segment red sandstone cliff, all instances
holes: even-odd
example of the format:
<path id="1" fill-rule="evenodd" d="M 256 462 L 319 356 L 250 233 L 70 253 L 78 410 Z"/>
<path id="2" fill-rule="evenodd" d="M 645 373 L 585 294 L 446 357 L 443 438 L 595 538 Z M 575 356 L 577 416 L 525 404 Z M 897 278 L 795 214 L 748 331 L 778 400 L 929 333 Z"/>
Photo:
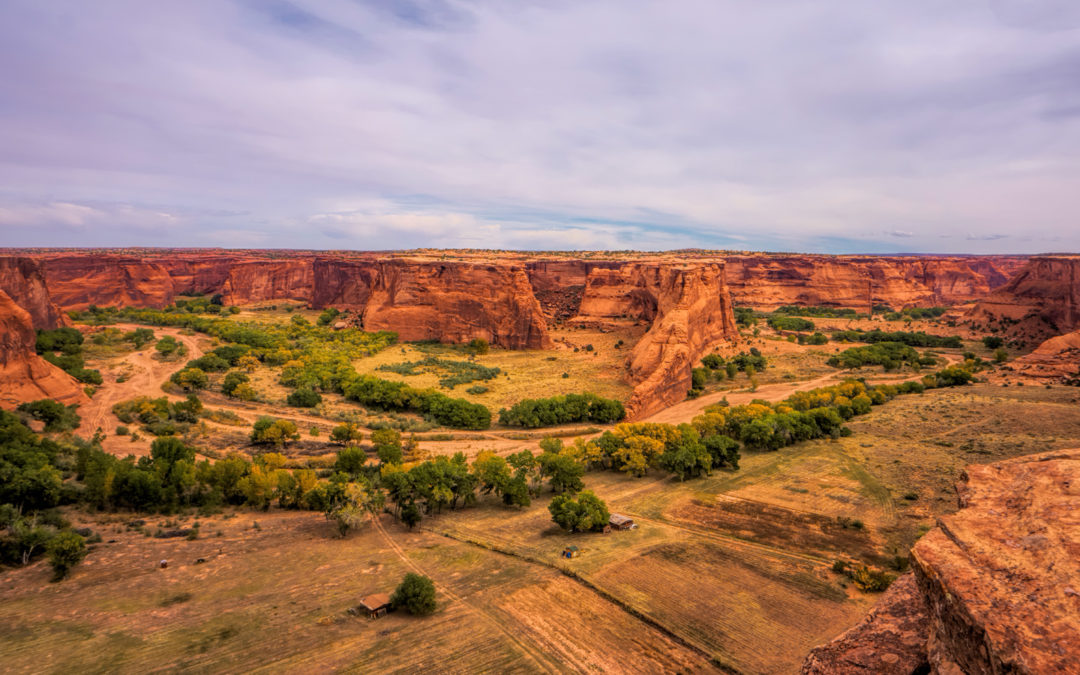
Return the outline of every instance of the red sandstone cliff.
<path id="1" fill-rule="evenodd" d="M 987 465 L 968 466 L 958 488 L 961 511 L 940 519 L 937 527 L 920 539 L 911 552 L 912 573 L 898 580 L 864 621 L 831 642 L 811 651 L 802 672 L 826 675 L 933 672 L 950 674 L 1033 673 L 1080 673 L 1080 509 L 1080 449 L 1048 452 Z"/>
<path id="2" fill-rule="evenodd" d="M 965 318 L 966 322 L 982 328 L 998 328 L 1011 337 L 1028 341 L 1035 341 L 1080 328 L 1080 256 L 1041 256 L 1031 258 L 1007 284 L 978 302 Z"/>
<path id="3" fill-rule="evenodd" d="M 598 289 L 597 295 L 586 296 L 592 312 L 619 315 L 628 313 L 653 319 L 652 327 L 636 344 L 628 360 L 628 374 L 634 389 L 627 408 L 630 419 L 641 418 L 684 399 L 691 386 L 691 372 L 693 367 L 715 342 L 736 336 L 737 332 L 722 263 L 689 265 L 645 264 L 623 266 L 613 275 L 607 270 L 595 270 L 590 279 L 589 289 Z M 622 299 L 615 294 L 615 288 L 623 288 Z M 604 279 L 602 283 L 592 283 L 593 276 Z M 622 280 L 621 286 L 615 283 L 615 276 Z"/>
<path id="4" fill-rule="evenodd" d="M 42 263 L 49 292 L 53 301 L 65 310 L 83 310 L 91 305 L 108 306 L 163 307 L 173 302 L 175 292 L 172 279 L 161 263 L 156 260 L 125 256 L 96 255 L 68 255 L 42 258 Z"/>
<path id="5" fill-rule="evenodd" d="M 1009 278 L 1024 262 L 1022 257 L 914 256 L 830 256 L 802 255 L 784 256 L 763 254 L 730 256 L 725 259 L 732 300 L 737 305 L 769 310 L 788 304 L 845 307 L 867 312 L 875 304 L 886 304 L 896 309 L 912 306 L 952 305 L 980 298 L 1006 283 Z"/>
<path id="6" fill-rule="evenodd" d="M 252 260 L 237 262 L 231 265 L 221 291 L 224 303 L 234 305 L 248 304 L 268 300 L 291 299 L 308 301 L 312 298 L 313 272 L 311 260 Z"/>
<path id="7" fill-rule="evenodd" d="M 79 384 L 59 368 L 47 362 L 35 353 L 36 334 L 29 313 L 17 304 L 4 292 L 0 290 L 0 407 L 14 408 L 21 403 L 44 398 L 52 398 L 66 404 L 83 403 L 88 400 Z"/>
<path id="8" fill-rule="evenodd" d="M 1046 340 L 1033 351 L 1005 365 L 1004 369 L 1013 373 L 1022 378 L 1053 382 L 1080 382 L 1080 330 Z"/>
<path id="9" fill-rule="evenodd" d="M 237 259 L 232 257 L 218 256 L 169 256 L 159 259 L 160 263 L 172 280 L 175 293 L 179 295 L 214 295 L 222 292 L 231 270 Z"/>
<path id="10" fill-rule="evenodd" d="M 0 291 L 4 292 L 17 304 L 29 313 L 34 329 L 52 329 L 62 326 L 70 325 L 69 319 L 52 300 L 47 287 L 42 269 L 38 261 L 32 258 L 20 256 L 0 256 Z"/>
<path id="11" fill-rule="evenodd" d="M 319 258 L 313 262 L 313 286 L 311 303 L 312 307 L 319 309 L 331 307 L 341 310 L 363 311 L 366 307 L 379 274 L 379 264 L 368 260 L 348 260 Z"/>
<path id="12" fill-rule="evenodd" d="M 524 268 L 517 265 L 406 261 L 379 262 L 374 284 L 363 315 L 364 329 L 395 331 L 404 341 L 435 340 L 461 343 L 480 337 L 492 344 L 514 349 L 545 349 L 552 345 L 540 306 L 534 295 Z"/>

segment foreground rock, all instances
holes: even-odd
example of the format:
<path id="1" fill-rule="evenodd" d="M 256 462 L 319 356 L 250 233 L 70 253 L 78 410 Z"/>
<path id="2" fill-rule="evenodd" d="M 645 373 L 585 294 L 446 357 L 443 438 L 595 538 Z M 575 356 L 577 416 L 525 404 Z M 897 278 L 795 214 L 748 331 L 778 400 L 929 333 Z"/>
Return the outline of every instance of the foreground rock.
<path id="1" fill-rule="evenodd" d="M 926 648 L 929 632 L 929 621 L 926 603 L 912 574 L 905 574 L 892 584 L 874 608 L 862 622 L 825 645 L 815 648 L 808 657 L 801 672 L 810 675 L 840 675 L 876 673 L 883 675 L 910 675 L 928 667 Z"/>
<path id="2" fill-rule="evenodd" d="M 36 335 L 30 314 L 16 303 L 4 292 L 0 290 L 0 407 L 11 409 L 16 407 L 19 403 L 46 398 L 52 398 L 66 404 L 86 403 L 87 398 L 79 384 L 59 368 L 47 362 L 35 353 Z"/>
<path id="3" fill-rule="evenodd" d="M 916 544 L 911 553 L 913 576 L 899 580 L 862 624 L 812 652 L 803 669 L 809 673 L 918 672 L 922 662 L 938 673 L 1080 673 L 1080 508 L 1080 449 L 1044 453 L 987 465 L 969 466 L 958 486 L 961 510 L 939 520 L 939 525 Z M 921 659 L 912 651 L 924 619 L 926 634 Z M 920 602 L 911 595 L 911 578 L 917 585 Z"/>

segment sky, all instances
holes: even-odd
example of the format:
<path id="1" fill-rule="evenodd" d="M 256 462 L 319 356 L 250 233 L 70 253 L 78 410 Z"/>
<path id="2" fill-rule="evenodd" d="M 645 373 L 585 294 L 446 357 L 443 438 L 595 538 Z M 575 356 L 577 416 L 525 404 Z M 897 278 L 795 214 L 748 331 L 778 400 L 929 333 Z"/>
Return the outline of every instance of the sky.
<path id="1" fill-rule="evenodd" d="M 377 250 L 422 247 L 649 250 L 687 248 L 857 253 L 1023 253 L 1080 251 L 1080 2 L 1073 0 L 773 0 L 762 2 L 715 0 L 370 0 L 1 0 L 0 5 L 0 246 L 188 246 Z"/>

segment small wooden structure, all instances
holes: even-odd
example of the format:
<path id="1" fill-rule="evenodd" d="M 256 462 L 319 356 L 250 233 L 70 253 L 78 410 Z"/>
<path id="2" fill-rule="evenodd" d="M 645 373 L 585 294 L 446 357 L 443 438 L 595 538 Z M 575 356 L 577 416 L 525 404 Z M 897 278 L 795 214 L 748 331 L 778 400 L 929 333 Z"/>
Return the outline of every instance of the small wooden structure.
<path id="1" fill-rule="evenodd" d="M 580 556 L 580 551 L 578 547 L 574 545 L 569 546 L 565 547 L 562 553 L 562 557 L 567 558 L 575 558 Z"/>
<path id="2" fill-rule="evenodd" d="M 613 530 L 628 530 L 637 529 L 637 524 L 629 517 L 621 514 L 611 513 L 609 519 L 609 524 Z"/>
<path id="3" fill-rule="evenodd" d="M 391 602 L 390 595 L 385 593 L 377 593 L 362 598 L 360 602 L 363 609 L 370 618 L 378 618 L 388 613 L 391 609 Z"/>

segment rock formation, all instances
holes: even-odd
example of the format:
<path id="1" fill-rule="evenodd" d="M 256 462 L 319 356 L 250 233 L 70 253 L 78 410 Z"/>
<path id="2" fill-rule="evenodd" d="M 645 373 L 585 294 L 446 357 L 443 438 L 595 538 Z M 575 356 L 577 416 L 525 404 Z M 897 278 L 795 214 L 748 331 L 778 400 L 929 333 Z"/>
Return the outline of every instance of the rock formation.
<path id="1" fill-rule="evenodd" d="M 1080 673 L 1080 501 L 1080 449 L 1048 452 L 987 465 L 968 466 L 958 487 L 960 512 L 941 518 L 938 525 L 917 543 L 911 552 L 912 574 L 925 607 L 927 638 L 924 644 L 925 661 L 937 673 Z M 860 625 L 810 654 L 803 672 L 842 673 L 921 672 L 884 669 L 873 657 L 891 652 L 901 657 L 894 665 L 917 665 L 919 660 L 908 650 L 918 632 L 888 628 L 895 622 L 887 618 L 906 611 L 917 612 L 919 604 L 907 597 L 909 581 L 901 580 L 905 585 L 898 594 L 886 593 L 880 606 Z"/>
<path id="2" fill-rule="evenodd" d="M 1014 373 L 1021 378 L 1052 382 L 1080 383 L 1080 331 L 1075 331 L 1048 340 L 1039 345 L 1033 352 L 1018 358 L 1004 366 L 1004 370 Z"/>
<path id="3" fill-rule="evenodd" d="M 926 602 L 919 590 L 913 574 L 904 575 L 894 582 L 863 621 L 828 643 L 812 650 L 800 671 L 805 675 L 849 675 L 853 674 L 910 675 L 928 670 L 927 643 L 929 635 L 929 622 Z"/>
<path id="4" fill-rule="evenodd" d="M 363 325 L 366 330 L 393 330 L 405 341 L 434 340 L 461 343 L 480 337 L 492 344 L 514 349 L 550 349 L 551 342 L 543 314 L 523 267 L 518 265 L 394 260 L 379 263 L 371 293 L 363 313 Z"/>
<path id="5" fill-rule="evenodd" d="M 43 258 L 42 263 L 49 292 L 53 301 L 65 310 L 83 310 L 92 305 L 109 306 L 163 307 L 173 302 L 175 293 L 172 279 L 163 265 L 154 259 L 125 256 L 96 254 L 51 256 Z"/>
<path id="6" fill-rule="evenodd" d="M 1080 328 L 1080 256 L 1039 256 L 1032 257 L 1008 283 L 978 302 L 965 318 L 966 323 L 983 328 L 997 328 L 1012 338 L 1032 342 Z"/>
<path id="7" fill-rule="evenodd" d="M 379 266 L 375 261 L 319 258 L 313 262 L 313 284 L 311 305 L 315 308 L 336 308 L 340 310 L 363 311 L 366 307 L 379 274 Z"/>
<path id="8" fill-rule="evenodd" d="M 312 298 L 313 274 L 312 262 L 308 260 L 264 260 L 235 261 L 230 267 L 228 276 L 221 288 L 222 299 L 225 304 L 236 305 L 248 304 L 269 300 L 283 300 L 290 299 L 308 301 Z"/>
<path id="9" fill-rule="evenodd" d="M 737 305 L 769 310 L 785 305 L 816 305 L 852 308 L 867 313 L 873 305 L 882 304 L 898 309 L 911 306 L 949 305 L 972 301 L 1005 284 L 1009 278 L 1025 262 L 1022 257 L 923 256 L 842 256 L 749 254 L 727 256 L 725 260 L 732 300 Z"/>
<path id="10" fill-rule="evenodd" d="M 0 261 L 0 291 L 4 292 L 21 307 L 29 313 L 34 329 L 52 329 L 70 324 L 70 320 L 52 300 L 39 262 L 33 258 L 22 256 L 1 256 Z"/>
<path id="11" fill-rule="evenodd" d="M 591 297 L 588 293 L 582 303 L 584 313 L 587 300 L 591 311 L 620 315 L 629 313 L 653 320 L 652 327 L 636 344 L 628 360 L 629 377 L 634 389 L 628 407 L 629 418 L 640 418 L 685 399 L 691 384 L 691 369 L 715 342 L 737 335 L 722 263 L 691 265 L 639 264 L 625 266 L 611 274 L 609 270 L 594 270 L 587 288 L 602 290 Z M 623 297 L 618 297 L 611 291 L 616 288 L 623 288 Z M 593 277 L 604 280 L 595 284 Z M 613 283 L 617 276 L 622 284 Z"/>
<path id="12" fill-rule="evenodd" d="M 178 295 L 214 295 L 222 292 L 233 266 L 237 261 L 236 257 L 187 255 L 188 256 L 173 256 L 161 258 L 159 262 L 166 270 L 173 282 L 174 292 Z"/>
<path id="13" fill-rule="evenodd" d="M 79 384 L 59 368 L 45 361 L 35 353 L 36 333 L 29 313 L 17 304 L 4 292 L 0 290 L 0 407 L 15 408 L 19 403 L 46 398 L 52 398 L 66 404 L 83 403 L 88 400 Z"/>

